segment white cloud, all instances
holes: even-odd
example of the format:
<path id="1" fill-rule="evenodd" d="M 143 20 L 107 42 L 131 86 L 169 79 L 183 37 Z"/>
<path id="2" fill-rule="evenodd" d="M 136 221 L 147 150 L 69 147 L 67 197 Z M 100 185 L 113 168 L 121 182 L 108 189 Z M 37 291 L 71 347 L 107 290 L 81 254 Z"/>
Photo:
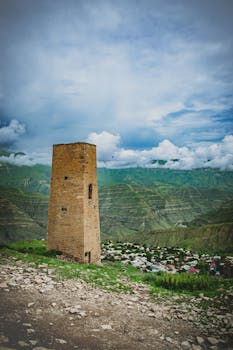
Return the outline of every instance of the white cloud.
<path id="1" fill-rule="evenodd" d="M 0 162 L 3 162 L 13 164 L 19 166 L 25 165 L 26 166 L 32 166 L 38 164 L 52 165 L 51 164 L 51 155 L 49 152 L 37 153 L 34 152 L 30 154 L 23 154 L 15 155 L 15 153 L 11 153 L 9 157 L 7 156 L 1 156 L 0 158 Z"/>
<path id="2" fill-rule="evenodd" d="M 221 142 L 192 147 L 179 147 L 168 140 L 163 140 L 159 145 L 148 150 L 139 150 L 125 149 L 120 147 L 120 136 L 104 132 L 99 134 L 93 133 L 89 135 L 88 142 L 91 142 L 97 145 L 98 162 L 98 166 L 103 166 L 111 168 L 134 167 L 161 167 L 175 169 L 181 169 L 185 170 L 204 167 L 219 168 L 223 170 L 228 169 L 233 171 L 233 135 L 227 135 Z M 168 161 L 163 165 L 159 164 L 158 160 L 163 160 Z"/>
<path id="3" fill-rule="evenodd" d="M 13 144 L 15 142 L 19 139 L 19 137 L 25 133 L 25 126 L 15 119 L 12 119 L 8 126 L 4 126 L 0 128 L 0 144 L 5 145 Z"/>
<path id="4" fill-rule="evenodd" d="M 103 133 L 98 134 L 94 132 L 88 135 L 87 142 L 97 145 L 97 157 L 99 161 L 109 161 L 114 157 L 115 153 L 118 149 L 118 148 L 120 141 L 120 136 L 111 134 L 105 131 L 101 132 Z"/>

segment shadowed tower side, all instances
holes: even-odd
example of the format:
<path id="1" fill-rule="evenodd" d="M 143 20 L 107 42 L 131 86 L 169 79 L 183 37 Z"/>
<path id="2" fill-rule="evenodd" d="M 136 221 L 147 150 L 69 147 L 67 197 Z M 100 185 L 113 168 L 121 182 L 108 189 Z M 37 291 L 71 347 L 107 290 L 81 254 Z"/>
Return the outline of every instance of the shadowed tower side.
<path id="1" fill-rule="evenodd" d="M 58 250 L 69 256 L 75 257 L 78 262 L 96 264 L 100 263 L 100 231 L 99 218 L 98 195 L 96 168 L 96 146 L 88 143 L 73 143 L 69 144 L 53 145 L 53 157 L 50 196 L 48 220 L 48 238 L 47 245 L 48 249 Z"/>

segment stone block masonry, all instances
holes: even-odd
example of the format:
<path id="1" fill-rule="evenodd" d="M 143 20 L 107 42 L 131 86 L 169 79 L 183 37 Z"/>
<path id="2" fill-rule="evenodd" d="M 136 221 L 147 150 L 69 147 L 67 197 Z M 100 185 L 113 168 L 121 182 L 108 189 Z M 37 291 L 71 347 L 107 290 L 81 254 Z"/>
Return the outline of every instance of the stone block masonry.
<path id="1" fill-rule="evenodd" d="M 98 192 L 96 170 L 96 146 L 88 143 L 71 143 L 69 144 L 59 144 L 53 146 L 53 157 L 50 196 L 48 219 L 48 236 L 47 245 L 48 249 L 60 251 L 66 255 L 73 257 L 80 263 L 85 263 L 100 264 L 100 230 L 99 219 Z"/>

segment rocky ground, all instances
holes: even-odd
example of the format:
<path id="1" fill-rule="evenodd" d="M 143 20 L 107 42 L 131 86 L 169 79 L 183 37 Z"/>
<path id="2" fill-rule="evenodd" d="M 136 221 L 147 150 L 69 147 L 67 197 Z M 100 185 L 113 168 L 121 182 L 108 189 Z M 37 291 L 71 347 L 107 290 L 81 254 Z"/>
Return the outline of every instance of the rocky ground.
<path id="1" fill-rule="evenodd" d="M 230 312 L 233 295 L 232 290 L 217 299 L 210 300 L 202 295 L 195 297 L 175 295 L 167 299 L 161 298 L 152 299 L 147 286 L 136 283 L 131 284 L 134 293 L 116 293 L 97 289 L 79 279 L 57 281 L 53 270 L 43 263 L 38 267 L 33 263 L 26 263 L 14 258 L 1 257 L 0 273 L 1 321 L 0 350 L 24 349 L 41 350 L 63 349 L 96 350 L 164 349 L 189 349 L 193 350 L 212 349 L 233 349 L 233 316 Z"/>

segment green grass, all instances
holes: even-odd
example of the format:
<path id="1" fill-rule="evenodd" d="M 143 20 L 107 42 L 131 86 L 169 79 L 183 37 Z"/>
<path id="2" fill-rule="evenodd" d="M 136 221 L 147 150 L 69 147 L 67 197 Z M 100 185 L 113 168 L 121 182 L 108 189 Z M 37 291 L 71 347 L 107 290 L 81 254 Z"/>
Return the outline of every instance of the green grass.
<path id="1" fill-rule="evenodd" d="M 43 256 L 54 257 L 61 254 L 60 253 L 53 250 L 47 250 L 46 245 L 46 241 L 44 240 L 33 240 L 31 241 L 22 241 L 14 242 L 7 244 L 6 243 L 6 247 L 17 252 L 24 253 L 28 253 L 38 257 L 38 259 Z"/>
<path id="2" fill-rule="evenodd" d="M 159 295 L 165 297 L 176 293 L 181 294 L 188 294 L 195 295 L 201 292 L 206 295 L 213 296 L 220 294 L 219 287 L 226 288 L 233 285 L 233 279 L 229 280 L 218 277 L 203 275 L 195 275 L 186 273 L 174 274 L 160 273 L 156 274 L 148 273 L 144 273 L 130 265 L 125 265 L 119 262 L 113 262 L 105 261 L 99 266 L 95 265 L 81 264 L 67 261 L 59 260 L 58 252 L 47 250 L 45 240 L 35 240 L 31 241 L 23 241 L 11 243 L 1 249 L 3 263 L 4 259 L 4 255 L 13 257 L 16 259 L 32 263 L 36 266 L 42 264 L 46 264 L 54 270 L 54 279 L 61 280 L 75 278 L 80 278 L 89 283 L 102 289 L 118 292 L 126 292 L 131 293 L 133 289 L 129 282 L 139 282 L 151 286 L 151 292 L 155 297 Z"/>
<path id="3" fill-rule="evenodd" d="M 186 291 L 190 292 L 203 291 L 211 291 L 216 290 L 219 286 L 222 279 L 220 278 L 213 277 L 206 275 L 195 275 L 187 273 L 174 274 L 162 273 L 156 275 L 154 274 L 146 275 L 145 280 L 155 286 L 159 286 L 165 288 L 169 290 Z"/>

